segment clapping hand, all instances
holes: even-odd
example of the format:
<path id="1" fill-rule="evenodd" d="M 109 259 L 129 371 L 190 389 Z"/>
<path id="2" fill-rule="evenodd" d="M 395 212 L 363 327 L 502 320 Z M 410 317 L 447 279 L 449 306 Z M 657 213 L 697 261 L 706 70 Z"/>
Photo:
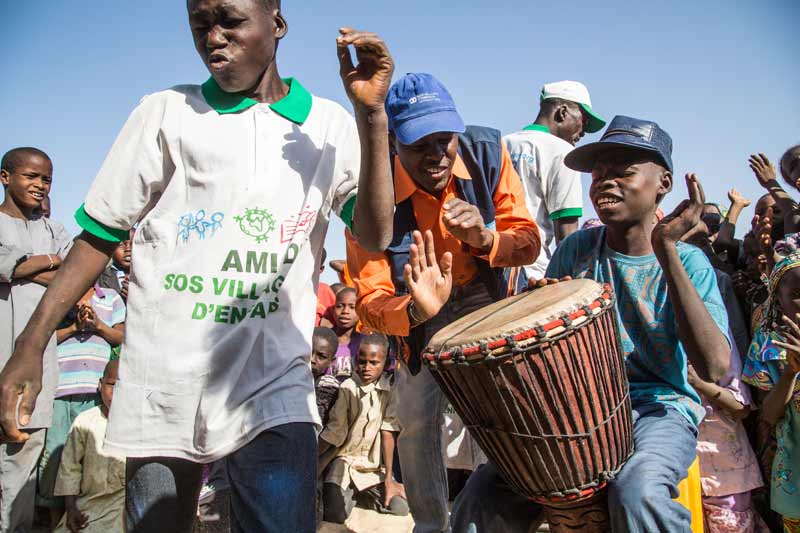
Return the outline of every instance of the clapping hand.
<path id="1" fill-rule="evenodd" d="M 375 33 L 358 31 L 351 28 L 342 28 L 337 39 L 337 52 L 340 64 L 340 73 L 346 92 L 356 111 L 370 112 L 383 110 L 386 97 L 390 86 L 394 68 L 393 60 L 384 41 Z M 349 48 L 350 44 L 354 47 L 359 66 L 354 66 Z"/>
<path id="2" fill-rule="evenodd" d="M 705 201 L 704 191 L 695 173 L 688 173 L 685 178 L 689 196 L 689 200 L 684 200 L 668 215 L 663 218 L 654 228 L 651 239 L 654 250 L 658 251 L 664 250 L 667 245 L 673 245 L 679 241 L 685 242 L 699 234 L 709 232 L 701 217 Z"/>
<path id="3" fill-rule="evenodd" d="M 728 192 L 728 198 L 732 205 L 737 205 L 742 208 L 748 207 L 752 201 L 744 197 L 737 189 L 733 188 Z"/>
<path id="4" fill-rule="evenodd" d="M 765 188 L 769 188 L 771 186 L 777 185 L 776 178 L 776 170 L 774 166 L 764 154 L 759 154 L 755 155 L 751 155 L 748 161 L 749 166 L 754 173 L 760 185 Z"/>
<path id="5" fill-rule="evenodd" d="M 415 231 L 413 235 L 414 242 L 410 248 L 410 261 L 404 268 L 404 275 L 406 286 L 414 304 L 414 310 L 418 319 L 424 322 L 437 315 L 449 298 L 451 293 L 453 279 L 452 272 L 452 253 L 445 252 L 437 263 L 432 231 L 426 231 L 424 239 L 420 231 Z"/>
<path id="6" fill-rule="evenodd" d="M 79 305 L 76 321 L 79 331 L 90 332 L 94 332 L 97 328 L 97 315 L 93 308 L 88 304 L 83 304 Z"/>
<path id="7" fill-rule="evenodd" d="M 453 199 L 444 204 L 444 211 L 442 219 L 446 229 L 460 241 L 472 247 L 485 253 L 490 252 L 493 242 L 494 234 L 485 227 L 482 215 L 477 207 L 460 199 Z"/>

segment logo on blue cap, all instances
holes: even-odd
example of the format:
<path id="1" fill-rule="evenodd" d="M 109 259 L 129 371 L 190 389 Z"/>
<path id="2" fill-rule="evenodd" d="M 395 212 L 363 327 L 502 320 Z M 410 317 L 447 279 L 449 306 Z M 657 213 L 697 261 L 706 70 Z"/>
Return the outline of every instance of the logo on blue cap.
<path id="1" fill-rule="evenodd" d="M 456 108 L 454 100 L 444 85 L 432 75 L 423 73 L 409 73 L 393 84 L 388 93 L 385 106 L 389 121 L 389 127 L 401 144 L 410 145 L 433 133 L 445 132 L 464 133 L 465 126 Z"/>

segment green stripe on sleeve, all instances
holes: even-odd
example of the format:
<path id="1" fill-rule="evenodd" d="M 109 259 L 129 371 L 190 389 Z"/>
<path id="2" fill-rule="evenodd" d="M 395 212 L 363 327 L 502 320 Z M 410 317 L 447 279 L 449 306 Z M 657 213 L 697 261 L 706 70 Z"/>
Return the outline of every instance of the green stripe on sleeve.
<path id="1" fill-rule="evenodd" d="M 567 208 L 551 213 L 549 217 L 552 220 L 557 220 L 562 218 L 575 217 L 582 217 L 582 208 Z"/>
<path id="2" fill-rule="evenodd" d="M 95 236 L 106 241 L 115 242 L 121 242 L 129 239 L 129 230 L 123 230 L 109 227 L 99 222 L 86 213 L 83 203 L 75 214 L 75 220 L 82 229 Z"/>
<path id="3" fill-rule="evenodd" d="M 341 210 L 340 217 L 341 219 L 350 231 L 353 231 L 353 220 L 356 202 L 356 197 L 355 195 L 346 201 Z"/>

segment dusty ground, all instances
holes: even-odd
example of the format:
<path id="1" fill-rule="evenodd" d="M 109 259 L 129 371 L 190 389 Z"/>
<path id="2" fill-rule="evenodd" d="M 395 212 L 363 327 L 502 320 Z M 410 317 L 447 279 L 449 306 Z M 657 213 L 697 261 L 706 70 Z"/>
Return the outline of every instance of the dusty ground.
<path id="1" fill-rule="evenodd" d="M 317 533 L 411 533 L 414 523 L 411 516 L 402 517 L 380 514 L 373 511 L 356 507 L 344 525 L 323 522 Z M 201 516 L 195 528 L 195 533 L 226 533 L 230 532 L 228 502 L 223 493 L 222 498 L 201 509 Z M 539 532 L 548 532 L 547 526 L 543 525 Z"/>
<path id="2" fill-rule="evenodd" d="M 371 533 L 375 532 L 388 533 L 410 533 L 413 528 L 413 521 L 410 515 L 406 517 L 399 517 L 380 514 L 376 512 L 356 507 L 345 524 L 341 525 L 323 522 L 318 533 Z M 201 508 L 200 516 L 195 527 L 195 533 L 226 533 L 230 532 L 228 499 L 226 493 L 221 493 L 216 500 Z"/>

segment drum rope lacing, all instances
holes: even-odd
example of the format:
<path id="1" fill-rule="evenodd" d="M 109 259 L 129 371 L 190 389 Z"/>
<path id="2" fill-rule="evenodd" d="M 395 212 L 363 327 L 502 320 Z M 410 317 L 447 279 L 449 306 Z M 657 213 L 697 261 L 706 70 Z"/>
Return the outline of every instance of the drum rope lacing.
<path id="1" fill-rule="evenodd" d="M 480 341 L 478 345 L 464 348 L 453 348 L 448 350 L 444 349 L 451 340 L 495 315 L 498 311 L 482 317 L 466 325 L 443 341 L 437 353 L 427 353 L 422 356 L 431 363 L 450 360 L 462 364 L 468 356 L 480 354 L 490 357 L 491 351 L 508 346 L 516 352 L 516 345 L 521 341 L 542 339 L 546 337 L 549 331 L 562 327 L 571 330 L 575 320 L 583 317 L 590 318 L 597 308 L 605 309 L 614 304 L 610 285 L 604 284 L 602 294 L 590 304 L 584 305 L 578 310 L 572 313 L 564 315 L 546 324 L 535 326 L 531 329 L 499 339 L 492 341 Z M 535 290 L 528 293 L 517 301 L 517 303 L 535 294 Z"/>
<path id="2" fill-rule="evenodd" d="M 528 435 L 510 431 L 503 430 L 495 427 L 488 427 L 477 424 L 464 424 L 468 428 L 476 428 L 486 431 L 492 431 L 496 432 L 528 439 L 538 440 L 555 439 L 565 439 L 588 438 L 599 429 L 609 423 L 616 415 L 620 408 L 624 407 L 627 403 L 630 394 L 628 390 L 620 400 L 618 404 L 610 411 L 608 417 L 599 423 L 582 433 L 577 433 L 565 435 L 555 434 Z"/>

